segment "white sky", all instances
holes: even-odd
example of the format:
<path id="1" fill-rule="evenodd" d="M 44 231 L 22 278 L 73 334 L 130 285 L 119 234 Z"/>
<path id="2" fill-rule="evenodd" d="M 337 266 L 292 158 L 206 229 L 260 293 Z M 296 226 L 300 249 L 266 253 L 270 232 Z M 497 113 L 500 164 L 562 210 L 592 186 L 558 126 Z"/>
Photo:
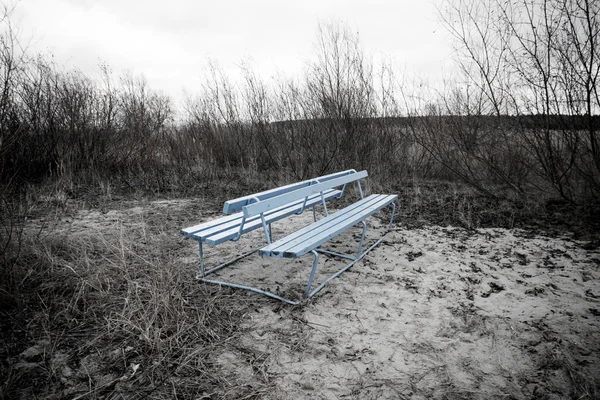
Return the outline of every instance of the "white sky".
<path id="1" fill-rule="evenodd" d="M 402 71 L 413 72 L 424 78 L 436 79 L 441 76 L 444 65 L 448 68 L 451 51 L 444 29 L 439 22 L 432 0 L 372 0 L 368 1 L 316 0 L 238 0 L 234 1 L 176 0 L 19 0 L 13 19 L 20 28 L 22 37 L 30 40 L 29 48 L 33 51 L 51 52 L 59 65 L 79 69 L 88 74 L 96 74 L 99 62 L 106 62 L 117 75 L 125 70 L 144 75 L 152 88 L 163 91 L 177 100 L 181 98 L 184 89 L 192 94 L 197 90 L 208 58 L 213 59 L 228 72 L 237 72 L 237 66 L 243 58 L 250 58 L 259 74 L 268 78 L 279 71 L 286 75 L 301 74 L 305 61 L 312 57 L 318 22 L 342 21 L 358 32 L 365 52 L 375 55 L 384 54 L 392 58 Z"/>

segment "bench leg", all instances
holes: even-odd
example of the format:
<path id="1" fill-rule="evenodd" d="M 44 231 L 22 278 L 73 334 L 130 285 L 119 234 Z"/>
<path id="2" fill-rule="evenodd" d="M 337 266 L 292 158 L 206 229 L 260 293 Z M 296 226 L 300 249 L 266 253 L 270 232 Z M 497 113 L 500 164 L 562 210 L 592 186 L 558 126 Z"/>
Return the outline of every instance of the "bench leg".
<path id="1" fill-rule="evenodd" d="M 317 249 L 316 250 L 317 252 L 330 255 L 355 261 L 357 260 L 361 253 L 362 248 L 366 234 L 367 224 L 363 221 L 359 222 L 363 225 L 363 229 L 360 242 L 359 243 L 358 249 L 356 257 L 354 257 L 347 255 L 327 250 Z"/>
<path id="2" fill-rule="evenodd" d="M 205 275 L 204 263 L 203 254 L 203 250 L 202 241 L 199 241 L 199 251 L 200 263 L 200 267 L 199 276 L 204 277 Z"/>
<path id="3" fill-rule="evenodd" d="M 281 301 L 291 305 L 297 305 L 301 302 L 284 298 L 273 293 L 269 292 L 257 288 L 226 282 L 203 279 L 199 280 L 204 283 L 214 284 L 215 285 L 228 287 L 245 290 L 253 292 L 267 296 Z"/>
<path id="4" fill-rule="evenodd" d="M 365 222 L 361 221 L 363 225 L 363 230 L 356 258 L 347 255 L 320 249 L 312 250 L 317 252 L 331 255 L 351 260 L 352 261 L 322 283 L 315 289 L 309 293 L 307 287 L 307 294 L 305 294 L 305 298 L 309 298 L 313 296 L 318 292 L 330 281 L 334 279 L 350 268 L 355 264 L 364 258 L 364 256 L 383 241 L 383 237 L 379 239 L 361 254 L 361 252 L 364 242 L 367 226 Z M 395 202 L 392 203 L 393 208 L 392 213 L 388 227 L 388 232 L 391 228 L 396 208 Z"/>
<path id="5" fill-rule="evenodd" d="M 361 221 L 362 225 L 363 225 L 363 229 L 361 238 L 358 249 L 357 254 L 355 259 L 358 259 L 359 255 L 360 256 L 364 240 L 366 232 L 367 226 L 365 222 L 363 221 Z"/>
<path id="6" fill-rule="evenodd" d="M 266 239 L 268 244 L 271 244 L 270 229 L 270 224 L 269 224 L 268 228 L 264 217 L 264 213 L 261 213 L 260 215 L 262 224 Z"/>
<path id="7" fill-rule="evenodd" d="M 308 297 L 309 298 L 313 296 L 317 293 L 330 281 L 338 277 L 339 276 L 358 262 L 362 260 L 362 258 L 374 248 L 382 242 L 383 238 L 381 238 L 366 250 L 350 263 L 345 266 L 337 272 L 328 278 L 309 294 Z M 321 252 L 323 251 L 318 251 Z"/>
<path id="8" fill-rule="evenodd" d="M 317 251 L 312 249 L 311 253 L 313 254 L 314 258 L 313 265 L 306 289 L 303 297 L 305 298 L 305 299 L 309 297 L 310 290 L 314 277 L 317 267 L 319 257 Z"/>
<path id="9" fill-rule="evenodd" d="M 395 216 L 396 206 L 395 201 L 391 203 L 393 207 L 392 213 L 391 215 L 390 222 L 388 226 L 388 231 L 390 230 L 393 222 L 394 214 Z"/>
<path id="10" fill-rule="evenodd" d="M 256 288 L 227 282 L 210 280 L 199 277 L 201 282 L 213 284 L 251 291 L 257 293 L 268 296 L 292 305 L 300 304 L 300 302 L 284 298 L 273 293 Z M 316 291 L 312 293 L 310 291 L 317 268 L 319 257 L 317 251 L 313 249 L 312 253 L 314 257 L 313 265 L 307 284 L 303 298 L 306 299 L 312 296 Z M 209 270 L 206 274 L 210 273 L 217 269 L 219 269 L 242 257 L 242 255 L 236 259 L 221 266 Z"/>

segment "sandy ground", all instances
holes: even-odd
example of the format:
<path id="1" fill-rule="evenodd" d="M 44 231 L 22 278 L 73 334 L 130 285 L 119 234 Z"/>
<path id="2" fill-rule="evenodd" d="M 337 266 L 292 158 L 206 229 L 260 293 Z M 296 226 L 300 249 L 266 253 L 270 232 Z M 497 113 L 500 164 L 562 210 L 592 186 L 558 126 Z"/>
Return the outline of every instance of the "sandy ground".
<path id="1" fill-rule="evenodd" d="M 271 399 L 408 398 L 515 398 L 519 399 L 598 398 L 600 374 L 600 250 L 597 244 L 573 240 L 571 234 L 552 238 L 518 230 L 492 229 L 468 230 L 434 226 L 417 229 L 404 229 L 399 220 L 381 244 L 351 269 L 327 285 L 323 291 L 301 306 L 291 306 L 255 293 L 242 292 L 247 311 L 238 336 L 213 354 L 212 366 L 228 381 L 247 382 L 248 387 L 269 388 L 260 393 Z M 155 234 L 179 237 L 168 253 L 193 281 L 198 265 L 197 243 L 179 236 L 180 226 L 173 226 L 173 232 L 153 232 L 147 221 L 158 216 L 169 221 L 187 221 L 190 225 L 219 216 L 215 209 L 194 200 L 146 202 L 108 211 L 83 210 L 58 224 L 55 233 L 63 229 L 72 235 L 132 230 L 144 237 Z M 298 260 L 263 258 L 255 254 L 209 277 L 269 290 L 294 299 L 301 298 L 312 264 L 310 254 Z M 265 243 L 262 231 L 254 231 L 238 241 L 205 248 L 208 265 L 219 263 Z M 324 248 L 348 254 L 356 251 L 362 228 L 357 227 L 331 240 Z M 280 238 L 312 222 L 311 212 L 272 225 L 274 237 Z M 315 286 L 346 264 L 341 260 L 321 255 Z M 385 233 L 386 222 L 374 216 L 368 220 L 367 240 L 372 243 Z"/>
<path id="2" fill-rule="evenodd" d="M 408 230 L 395 226 L 382 243 L 351 269 L 333 281 L 318 295 L 300 307 L 292 307 L 276 301 L 259 302 L 259 294 L 247 293 L 257 299 L 257 306 L 248 315 L 239 347 L 215 355 L 216 361 L 226 373 L 241 379 L 259 375 L 276 387 L 267 397 L 280 399 L 305 398 L 538 398 L 595 398 L 594 379 L 600 376 L 600 252 L 587 243 L 571 240 L 568 234 L 561 238 L 549 238 L 517 230 L 485 229 L 470 231 L 449 227 L 430 227 Z M 258 287 L 294 298 L 301 297 L 312 263 L 311 255 L 298 260 L 263 258 L 255 254 L 210 278 Z M 249 249 L 265 239 L 257 230 L 239 242 L 206 249 L 208 263 L 217 263 Z M 331 241 L 325 248 L 344 253 L 356 251 L 362 228 L 357 227 Z M 273 225 L 273 234 L 277 239 L 313 221 L 308 213 Z M 317 285 L 345 264 L 340 260 L 322 256 L 315 281 Z M 367 236 L 372 242 L 384 233 L 384 222 L 371 217 Z M 191 253 L 181 260 L 194 268 L 198 260 Z M 261 362 L 249 363 L 248 352 Z"/>

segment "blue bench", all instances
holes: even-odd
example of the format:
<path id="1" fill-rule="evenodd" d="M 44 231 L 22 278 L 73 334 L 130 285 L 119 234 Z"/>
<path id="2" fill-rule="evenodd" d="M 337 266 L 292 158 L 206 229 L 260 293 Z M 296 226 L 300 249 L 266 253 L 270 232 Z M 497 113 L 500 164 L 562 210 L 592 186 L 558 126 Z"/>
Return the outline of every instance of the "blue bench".
<path id="1" fill-rule="evenodd" d="M 250 217 L 243 215 L 242 208 L 251 204 L 268 200 L 281 195 L 319 183 L 350 175 L 357 173 L 354 169 L 340 172 L 285 186 L 224 202 L 223 213 L 228 216 L 179 230 L 183 236 L 199 242 L 200 268 L 197 275 L 199 279 L 231 264 L 259 250 L 258 248 L 210 269 L 206 269 L 204 264 L 203 243 L 215 246 L 227 241 L 237 241 L 246 233 L 263 227 L 263 219 L 267 229 L 265 233 L 269 243 L 271 235 L 271 224 L 293 214 L 299 214 L 309 207 L 313 209 L 313 218 L 316 222 L 315 206 L 319 205 L 323 206 L 327 215 L 326 202 L 332 199 L 339 198 L 343 195 L 345 188 L 344 184 L 341 190 L 331 189 L 309 196 L 305 199 L 300 199 L 282 204 L 278 207 L 271 209 L 263 214 Z"/>
<path id="2" fill-rule="evenodd" d="M 247 230 L 257 229 L 262 226 L 266 237 L 267 245 L 258 251 L 261 256 L 285 258 L 298 258 L 308 253 L 314 256 L 313 265 L 304 294 L 304 299 L 310 298 L 323 288 L 325 284 L 351 267 L 381 242 L 383 238 L 379 239 L 365 251 L 361 253 L 366 233 L 366 219 L 389 205 L 393 206 L 388 230 L 391 226 L 395 210 L 396 195 L 383 195 L 375 194 L 365 198 L 359 180 L 367 177 L 367 171 L 358 172 L 350 170 L 254 195 L 233 200 L 225 203 L 224 212 L 243 210 L 232 220 L 225 218 L 182 230 L 182 234 L 198 240 L 200 244 L 201 267 L 198 279 L 203 282 L 253 291 L 275 298 L 290 304 L 299 304 L 297 302 L 257 288 L 219 281 L 205 279 L 206 275 L 224 267 L 255 251 L 248 252 L 226 263 L 206 271 L 203 264 L 202 243 L 217 244 L 227 240 L 237 240 Z M 295 213 L 300 213 L 308 206 L 312 206 L 314 223 L 274 242 L 271 241 L 270 224 L 274 221 Z M 358 223 L 364 226 L 356 257 L 320 249 L 321 245 Z M 320 253 L 352 260 L 315 289 L 311 291 Z M 360 194 L 361 200 L 331 215 L 327 212 L 326 199 L 341 197 L 347 184 L 356 182 Z M 317 203 L 323 205 L 326 217 L 318 221 L 314 215 L 314 207 Z M 342 190 L 334 189 L 341 186 Z"/>

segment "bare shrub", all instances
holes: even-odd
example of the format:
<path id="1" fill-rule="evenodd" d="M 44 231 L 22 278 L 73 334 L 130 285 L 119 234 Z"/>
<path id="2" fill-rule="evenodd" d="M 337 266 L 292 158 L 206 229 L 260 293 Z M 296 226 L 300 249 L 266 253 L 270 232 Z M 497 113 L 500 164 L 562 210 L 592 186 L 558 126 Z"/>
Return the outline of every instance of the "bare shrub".
<path id="1" fill-rule="evenodd" d="M 509 136 L 507 145 L 522 145 L 526 152 L 516 155 L 538 180 L 530 183 L 538 185 L 540 179 L 555 193 L 570 201 L 585 201 L 598 198 L 598 180 L 600 176 L 598 159 L 597 119 L 592 115 L 600 110 L 600 102 L 597 93 L 597 78 L 600 71 L 600 60 L 597 53 L 597 40 L 600 29 L 600 8 L 596 2 L 581 0 L 572 2 L 523 0 L 515 2 L 458 0 L 443 2 L 441 13 L 444 23 L 455 39 L 460 62 L 466 82 L 474 87 L 474 96 L 480 100 L 477 115 L 517 115 L 522 123 L 510 125 L 520 137 Z"/>

